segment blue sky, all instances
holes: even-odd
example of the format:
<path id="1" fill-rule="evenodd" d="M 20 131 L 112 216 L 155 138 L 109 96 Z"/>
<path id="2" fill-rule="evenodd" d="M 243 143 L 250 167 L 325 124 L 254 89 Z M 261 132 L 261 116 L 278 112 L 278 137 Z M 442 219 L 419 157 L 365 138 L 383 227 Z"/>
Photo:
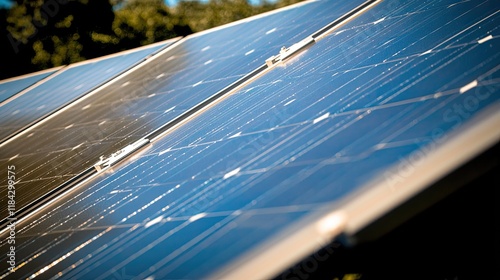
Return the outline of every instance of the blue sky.
<path id="1" fill-rule="evenodd" d="M 8 7 L 10 4 L 10 2 L 6 0 L 0 0 L 0 7 Z"/>

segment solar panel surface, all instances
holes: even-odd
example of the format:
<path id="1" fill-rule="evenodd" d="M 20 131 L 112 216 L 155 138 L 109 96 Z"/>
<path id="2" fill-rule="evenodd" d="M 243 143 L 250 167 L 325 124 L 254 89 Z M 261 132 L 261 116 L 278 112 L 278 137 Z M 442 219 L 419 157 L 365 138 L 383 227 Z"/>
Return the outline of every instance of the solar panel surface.
<path id="1" fill-rule="evenodd" d="M 127 52 L 120 54 L 75 64 L 61 70 L 50 79 L 25 93 L 21 96 L 5 104 L 1 107 L 0 116 L 4 122 L 0 130 L 0 138 L 2 142 L 26 127 L 85 94 L 145 59 L 168 44 L 156 44 L 153 46 L 149 47 Z"/>
<path id="2" fill-rule="evenodd" d="M 0 105 L 6 100 L 25 89 L 39 81 L 47 77 L 56 72 L 58 68 L 56 69 L 52 69 L 31 74 L 6 80 L 0 81 Z"/>
<path id="3" fill-rule="evenodd" d="M 187 38 L 107 86 L 77 102 L 58 114 L 2 146 L 0 165 L 15 164 L 19 167 L 20 181 L 17 188 L 28 192 L 21 191 L 16 201 L 19 208 L 27 205 L 35 199 L 52 190 L 96 163 L 100 156 L 106 156 L 136 141 L 177 117 L 188 109 L 203 101 L 255 69 L 262 66 L 267 58 L 274 54 L 284 45 L 290 45 L 312 33 L 362 3 L 364 1 L 353 1 L 346 3 L 311 2 L 261 16 Z M 0 185 L 6 185 L 6 180 L 2 177 Z M 2 211 L 2 217 L 6 217 L 6 211 Z"/>
<path id="4" fill-rule="evenodd" d="M 499 60 L 497 32 L 499 18 L 494 1 L 394 1 L 386 0 L 328 36 L 297 57 L 277 67 L 262 77 L 208 109 L 191 121 L 170 132 L 124 164 L 88 182 L 19 227 L 18 238 L 19 271 L 5 277 L 83 279 L 129 278 L 138 279 L 198 279 L 214 273 L 307 215 L 330 203 L 339 201 L 401 162 L 413 160 L 414 168 L 420 168 L 412 155 L 419 151 L 423 158 L 448 140 L 447 135 L 458 132 L 474 117 L 499 104 Z M 0 248 L 5 251 L 8 245 L 4 240 Z"/>

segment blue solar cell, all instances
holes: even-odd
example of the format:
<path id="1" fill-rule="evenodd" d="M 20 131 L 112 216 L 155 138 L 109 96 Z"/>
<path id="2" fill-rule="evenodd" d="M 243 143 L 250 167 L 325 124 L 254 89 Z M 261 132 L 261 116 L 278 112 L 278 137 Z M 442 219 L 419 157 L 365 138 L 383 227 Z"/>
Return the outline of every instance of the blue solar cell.
<path id="1" fill-rule="evenodd" d="M 178 117 L 187 110 L 216 94 L 252 71 L 264 65 L 266 59 L 277 53 L 284 46 L 289 46 L 313 33 L 364 2 L 358 0 L 345 3 L 339 2 L 313 1 L 237 23 L 186 38 L 137 68 L 62 111 L 48 121 L 41 123 L 3 146 L 0 160 L 0 164 L 14 163 L 22 168 L 18 188 L 36 190 L 29 193 L 23 192 L 16 202 L 20 205 L 25 205 L 49 191 L 54 189 L 96 163 L 100 156 L 107 156 L 145 136 Z M 95 66 L 88 65 L 88 70 L 93 73 Z M 17 117 L 12 123 L 23 121 Z M 0 185 L 5 183 L 5 179 L 1 178 Z M 3 126 L 7 131 L 12 126 Z M 67 79 L 61 82 L 68 83 Z"/>
<path id="2" fill-rule="evenodd" d="M 70 160 L 75 157 L 62 157 L 57 154 L 57 150 L 66 148 L 60 146 L 54 150 L 46 149 L 48 144 L 66 143 L 67 148 L 68 135 L 60 134 L 56 137 L 51 138 L 46 136 L 53 134 L 55 129 L 59 128 L 60 123 L 55 122 L 55 126 L 41 126 L 38 137 L 32 135 L 37 134 L 37 129 L 33 129 L 24 136 L 34 142 L 26 146 L 13 138 L 21 130 L 25 131 L 30 126 L 77 99 L 83 97 L 93 89 L 98 87 L 143 61 L 149 57 L 177 40 L 177 38 L 132 50 L 68 66 L 47 80 L 0 107 L 0 115 L 3 120 L 0 129 L 0 135 L 2 150 L 0 154 L 1 160 L 5 165 L 13 155 L 9 155 L 12 147 L 17 150 L 16 154 L 22 157 L 33 152 L 38 153 L 40 160 L 55 154 L 56 159 L 48 168 L 55 174 L 60 172 L 62 159 Z M 21 181 L 20 186 L 25 183 L 32 184 L 33 189 L 38 190 L 34 196 L 23 192 L 18 196 L 19 208 L 23 207 L 35 198 L 43 195 L 43 187 L 47 180 L 35 174 L 39 172 L 46 173 L 40 169 L 41 165 L 26 158 L 25 169 L 20 170 Z M 66 163 L 78 168 L 74 172 L 78 173 L 82 168 L 72 163 Z M 86 129 L 82 132 L 87 136 L 93 131 Z M 66 125 L 62 129 L 66 132 L 73 131 Z M 0 185 L 6 185 L 8 181 L 2 180 Z M 48 181 L 56 177 L 49 176 Z M 60 179 L 67 180 L 68 178 L 59 177 Z M 2 209 L 3 217 L 6 209 Z"/>
<path id="3" fill-rule="evenodd" d="M 215 272 L 307 215 L 330 203 L 339 201 L 421 149 L 432 149 L 436 142 L 445 141 L 447 135 L 460 131 L 470 120 L 500 103 L 498 84 L 499 67 L 498 38 L 471 41 L 451 46 L 442 43 L 453 37 L 485 38 L 493 31 L 474 24 L 487 17 L 500 20 L 492 6 L 495 1 L 484 1 L 482 5 L 468 1 L 396 1 L 387 0 L 320 41 L 294 60 L 277 67 L 259 79 L 206 110 L 199 116 L 162 137 L 143 152 L 108 174 L 104 173 L 76 190 L 71 196 L 56 203 L 21 228 L 18 235 L 27 239 L 19 244 L 30 253 L 22 257 L 27 260 L 17 273 L 28 275 L 39 272 L 48 277 L 101 279 L 119 275 L 144 279 L 200 279 Z M 70 247 L 56 244 L 59 237 L 74 241 Z M 390 39 L 398 47 L 388 50 L 383 47 Z M 438 28 L 445 36 L 427 37 Z M 466 11 L 472 15 L 466 19 L 459 16 Z M 49 261 L 34 263 L 45 256 Z M 401 57 L 397 52 L 411 49 Z M 28 258 L 41 251 L 34 261 Z M 7 250 L 4 242 L 0 250 Z"/>
<path id="4" fill-rule="evenodd" d="M 0 81 L 0 104 L 11 97 L 32 85 L 41 80 L 49 76 L 57 71 L 57 69 L 52 69 L 28 75 Z"/>
<path id="5" fill-rule="evenodd" d="M 155 44 L 154 46 L 134 51 L 108 57 L 101 58 L 83 63 L 71 65 L 67 68 L 61 70 L 52 78 L 25 93 L 21 96 L 1 106 L 0 116 L 3 120 L 0 129 L 0 141 L 4 141 L 18 131 L 78 98 L 140 62 L 150 55 L 167 45 L 168 44 Z"/>

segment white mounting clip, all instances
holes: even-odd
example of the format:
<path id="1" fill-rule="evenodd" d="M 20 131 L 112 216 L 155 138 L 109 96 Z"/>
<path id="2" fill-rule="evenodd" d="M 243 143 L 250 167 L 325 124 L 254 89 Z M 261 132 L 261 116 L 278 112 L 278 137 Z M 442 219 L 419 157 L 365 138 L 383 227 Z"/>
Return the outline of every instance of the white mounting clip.
<path id="1" fill-rule="evenodd" d="M 129 145 L 122 149 L 114 153 L 107 157 L 103 156 L 101 156 L 99 161 L 95 165 L 94 163 L 94 168 L 99 172 L 111 166 L 115 163 L 126 157 L 150 142 L 149 139 L 143 139 L 139 140 L 134 143 Z"/>
<path id="2" fill-rule="evenodd" d="M 279 63 L 285 60 L 316 42 L 317 41 L 311 36 L 295 44 L 288 48 L 284 47 L 282 47 L 278 55 L 270 57 L 266 61 L 267 66 L 270 67 Z"/>

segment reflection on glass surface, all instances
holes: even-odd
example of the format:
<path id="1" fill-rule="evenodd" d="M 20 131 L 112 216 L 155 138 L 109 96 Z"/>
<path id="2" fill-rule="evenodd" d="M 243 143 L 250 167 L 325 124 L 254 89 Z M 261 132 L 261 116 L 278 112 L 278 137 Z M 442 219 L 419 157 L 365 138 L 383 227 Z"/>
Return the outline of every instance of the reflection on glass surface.
<path id="1" fill-rule="evenodd" d="M 99 157 L 109 155 L 136 141 L 200 102 L 215 94 L 251 71 L 264 64 L 266 59 L 278 52 L 283 45 L 290 45 L 301 40 L 360 4 L 364 1 L 352 1 L 348 3 L 318 1 L 309 3 L 258 17 L 209 32 L 196 34 L 165 52 L 159 54 L 138 68 L 68 108 L 49 120 L 24 133 L 12 141 L 2 146 L 0 164 L 15 163 L 20 170 L 19 175 L 21 180 L 17 188 L 31 191 L 21 191 L 17 203 L 21 207 L 60 185 L 99 161 Z M 24 104 L 32 109 L 23 111 L 16 115 L 30 118 L 40 110 L 46 110 L 44 104 L 53 100 L 35 99 Z M 99 75 L 94 66 L 85 64 L 85 68 L 89 71 L 88 75 Z M 26 121 L 18 117 L 14 119 L 6 118 L 14 123 Z M 60 87 L 68 87 L 65 79 L 60 81 Z M 55 99 L 58 103 L 62 97 L 57 95 Z M 79 82 L 70 86 L 80 87 Z M 38 90 L 49 90 L 40 86 Z M 11 125 L 3 128 L 9 130 Z"/>
<path id="2" fill-rule="evenodd" d="M 3 120 L 3 124 L 0 128 L 0 139 L 5 140 L 12 134 L 69 103 L 73 100 L 82 96 L 122 72 L 128 69 L 156 51 L 165 46 L 164 44 L 159 44 L 152 47 L 146 48 L 107 58 L 94 60 L 80 64 L 71 65 L 67 68 L 61 70 L 57 75 L 25 93 L 21 96 L 1 107 L 0 116 Z"/>
<path id="3" fill-rule="evenodd" d="M 431 147 L 447 133 L 459 131 L 468 121 L 499 101 L 498 86 L 498 41 L 481 42 L 498 24 L 499 17 L 491 11 L 495 1 L 407 1 L 387 0 L 319 42 L 293 61 L 282 65 L 155 142 L 141 155 L 109 173 L 100 175 L 19 228 L 20 256 L 27 261 L 16 273 L 27 277 L 43 272 L 43 277 L 107 279 L 120 274 L 145 279 L 199 279 L 207 276 L 270 238 L 305 215 L 328 203 L 338 201 L 420 149 Z M 115 122 L 95 143 L 110 145 L 122 137 L 137 138 L 154 125 L 142 130 L 138 125 L 162 123 L 187 108 L 159 101 L 170 98 L 181 104 L 204 90 L 217 82 L 215 71 L 209 72 L 213 80 L 196 85 L 201 77 L 182 69 L 203 66 L 188 64 L 197 57 L 208 62 L 213 56 L 204 53 L 216 47 L 200 43 L 191 60 L 179 60 L 182 66 L 164 74 L 154 87 L 150 88 L 158 76 L 139 72 L 115 85 L 111 94 L 123 93 L 123 100 L 112 99 L 119 112 L 129 112 L 130 131 L 122 132 L 113 127 L 128 126 L 126 121 L 100 119 L 105 113 L 114 114 L 103 98 L 90 104 L 98 110 L 94 122 Z M 191 50 L 188 40 L 169 54 L 181 56 Z M 131 96 L 132 92 L 124 89 L 135 84 L 147 89 L 147 94 Z M 74 150 L 86 154 L 97 147 L 86 144 Z M 175 86 L 169 91 L 161 81 L 163 77 Z M 121 107 L 132 99 L 139 107 Z M 467 28 L 481 21 L 487 27 Z M 159 61 L 167 63 L 171 56 L 163 55 Z M 75 113 L 69 122 L 77 120 L 81 115 Z M 73 139 L 68 136 L 59 146 Z"/>
<path id="4" fill-rule="evenodd" d="M 56 70 L 50 71 L 43 71 L 43 73 L 36 74 L 27 76 L 26 77 L 22 77 L 0 81 L 0 103 L 1 103 L 11 97 L 39 81 L 53 74 Z"/>

